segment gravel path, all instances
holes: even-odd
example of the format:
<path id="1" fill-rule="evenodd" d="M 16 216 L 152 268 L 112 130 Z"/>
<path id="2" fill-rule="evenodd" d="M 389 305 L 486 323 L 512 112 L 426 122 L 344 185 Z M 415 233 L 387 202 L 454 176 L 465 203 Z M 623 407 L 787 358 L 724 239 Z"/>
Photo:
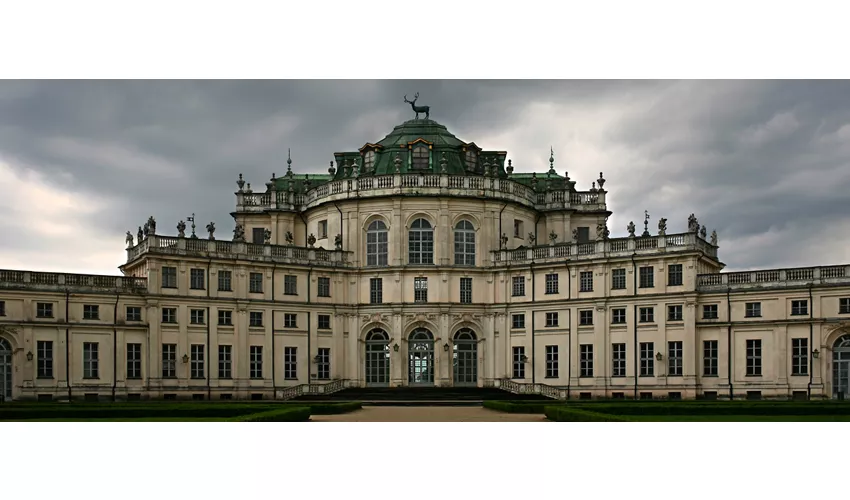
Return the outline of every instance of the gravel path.
<path id="1" fill-rule="evenodd" d="M 311 421 L 320 422 L 542 422 L 547 421 L 544 415 L 526 414 L 514 414 L 495 411 L 481 407 L 427 407 L 423 406 L 407 407 L 393 407 L 367 406 L 362 409 L 354 412 L 338 415 L 317 415 L 311 416 Z"/>

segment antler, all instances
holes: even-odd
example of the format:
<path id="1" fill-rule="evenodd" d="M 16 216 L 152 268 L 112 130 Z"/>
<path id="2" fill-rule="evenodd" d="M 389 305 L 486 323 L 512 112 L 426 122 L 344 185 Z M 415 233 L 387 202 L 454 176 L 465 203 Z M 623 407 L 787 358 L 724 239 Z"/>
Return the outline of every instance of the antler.
<path id="1" fill-rule="evenodd" d="M 419 95 L 418 91 L 415 95 L 414 100 L 417 100 L 419 96 Z"/>
<path id="2" fill-rule="evenodd" d="M 404 99 L 404 101 L 407 103 L 411 102 L 407 99 L 406 95 L 405 94 Z"/>

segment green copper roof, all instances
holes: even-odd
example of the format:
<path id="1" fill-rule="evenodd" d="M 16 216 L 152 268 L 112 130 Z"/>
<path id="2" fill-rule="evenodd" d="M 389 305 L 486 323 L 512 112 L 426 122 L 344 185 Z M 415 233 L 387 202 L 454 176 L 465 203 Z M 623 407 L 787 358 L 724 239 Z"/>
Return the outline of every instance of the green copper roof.
<path id="1" fill-rule="evenodd" d="M 405 122 L 395 127 L 392 132 L 379 142 L 378 144 L 387 148 L 395 146 L 406 148 L 409 143 L 421 138 L 437 146 L 463 147 L 467 144 L 460 140 L 453 134 L 448 131 L 446 127 L 432 120 L 420 119 L 413 119 Z"/>

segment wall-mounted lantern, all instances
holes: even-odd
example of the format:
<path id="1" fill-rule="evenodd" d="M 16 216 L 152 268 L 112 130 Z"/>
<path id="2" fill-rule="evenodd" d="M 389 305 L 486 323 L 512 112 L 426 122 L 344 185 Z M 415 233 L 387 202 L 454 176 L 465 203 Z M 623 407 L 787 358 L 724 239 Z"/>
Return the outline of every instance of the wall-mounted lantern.
<path id="1" fill-rule="evenodd" d="M 184 354 L 182 358 L 183 363 L 185 364 L 189 362 L 189 356 L 186 354 Z"/>
<path id="2" fill-rule="evenodd" d="M 819 357 L 819 351 L 818 349 L 814 349 L 812 352 L 812 356 L 814 359 L 818 359 Z"/>
<path id="3" fill-rule="evenodd" d="M 662 361 L 663 357 L 663 356 L 659 351 L 656 355 L 656 360 L 658 361 Z"/>
<path id="4" fill-rule="evenodd" d="M 27 362 L 28 361 L 32 361 L 34 356 L 32 352 L 33 351 L 29 351 L 26 355 Z"/>
<path id="5" fill-rule="evenodd" d="M 450 348 L 449 344 L 447 343 L 445 343 L 443 347 L 443 350 L 446 352 L 448 352 Z"/>
<path id="6" fill-rule="evenodd" d="M 396 343 L 395 345 L 394 343 L 393 350 L 396 352 L 400 351 L 399 350 L 399 345 Z"/>
<path id="7" fill-rule="evenodd" d="M 520 358 L 521 363 L 527 363 L 528 361 L 528 357 L 524 355 L 523 354 Z"/>

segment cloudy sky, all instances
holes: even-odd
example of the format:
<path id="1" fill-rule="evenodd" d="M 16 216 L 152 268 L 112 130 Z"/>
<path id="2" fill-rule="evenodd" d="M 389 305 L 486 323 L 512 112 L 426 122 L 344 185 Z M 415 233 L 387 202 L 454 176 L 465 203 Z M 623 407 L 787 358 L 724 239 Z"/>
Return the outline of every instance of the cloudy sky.
<path id="1" fill-rule="evenodd" d="M 487 149 L 506 150 L 517 171 L 547 171 L 550 145 L 555 149 L 555 167 L 561 175 L 567 169 L 583 190 L 603 171 L 606 178 L 613 236 L 624 236 L 630 219 L 639 225 L 648 209 L 653 232 L 659 216 L 667 218 L 669 231 L 683 231 L 690 213 L 719 234 L 720 255 L 728 270 L 850 263 L 850 81 L 440 81 L 0 81 L 0 268 L 117 274 L 124 257 L 124 234 L 154 215 L 161 232 L 176 233 L 176 221 L 196 212 L 199 228 L 214 220 L 223 236 L 232 230 L 235 181 L 241 171 L 256 189 L 286 170 L 286 150 L 292 148 L 293 171 L 325 173 L 334 151 L 351 150 L 384 137 L 397 124 L 413 116 L 401 97 L 420 92 L 420 103 L 430 105 L 433 119 L 446 125 L 458 137 Z"/>

